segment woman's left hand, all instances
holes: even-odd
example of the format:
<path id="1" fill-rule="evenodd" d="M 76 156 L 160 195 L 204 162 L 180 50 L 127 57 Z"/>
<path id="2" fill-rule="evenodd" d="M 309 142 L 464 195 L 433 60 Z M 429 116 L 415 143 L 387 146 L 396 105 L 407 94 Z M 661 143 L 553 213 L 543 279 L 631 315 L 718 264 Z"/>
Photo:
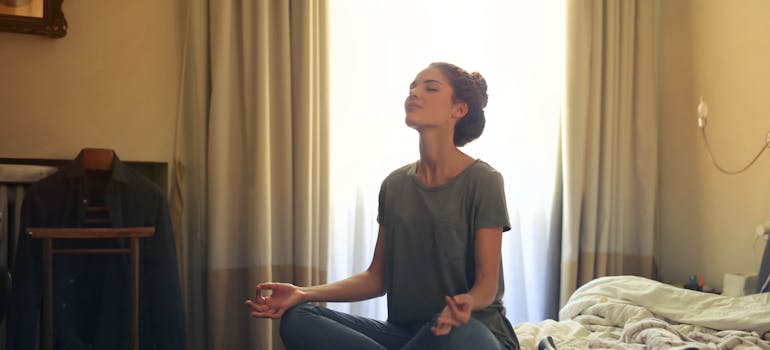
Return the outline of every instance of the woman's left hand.
<path id="1" fill-rule="evenodd" d="M 431 327 L 431 331 L 437 336 L 447 335 L 451 332 L 452 327 L 459 327 L 465 324 L 470 320 L 473 297 L 468 294 L 459 294 L 452 297 L 446 296 L 445 299 L 447 304 L 437 319 L 435 326 Z"/>

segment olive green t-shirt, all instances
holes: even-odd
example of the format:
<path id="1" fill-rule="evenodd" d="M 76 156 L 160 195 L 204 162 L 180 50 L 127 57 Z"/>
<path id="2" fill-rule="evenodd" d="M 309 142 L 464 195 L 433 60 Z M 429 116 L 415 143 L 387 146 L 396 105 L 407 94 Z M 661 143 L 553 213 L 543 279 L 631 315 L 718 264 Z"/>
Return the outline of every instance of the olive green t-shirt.
<path id="1" fill-rule="evenodd" d="M 477 160 L 446 184 L 435 187 L 426 187 L 415 177 L 417 162 L 407 165 L 392 172 L 382 183 L 379 196 L 378 222 L 385 227 L 386 288 L 388 307 L 388 321 L 412 329 L 418 328 L 442 311 L 445 306 L 444 296 L 451 296 L 468 292 L 475 283 L 475 236 L 478 229 L 502 227 L 504 232 L 510 230 L 502 175 L 485 162 Z M 493 302 L 485 309 L 474 311 L 472 315 L 487 326 L 498 339 L 512 349 L 518 349 L 518 342 L 511 326 L 505 317 L 505 311 L 501 301 L 504 289 L 502 263 L 499 274 L 498 292 Z"/>

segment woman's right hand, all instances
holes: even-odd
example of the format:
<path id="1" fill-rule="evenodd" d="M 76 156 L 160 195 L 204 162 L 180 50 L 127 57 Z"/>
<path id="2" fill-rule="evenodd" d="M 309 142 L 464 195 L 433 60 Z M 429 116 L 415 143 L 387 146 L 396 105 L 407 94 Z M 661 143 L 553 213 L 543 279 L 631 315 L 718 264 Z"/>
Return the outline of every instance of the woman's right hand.
<path id="1" fill-rule="evenodd" d="M 304 302 L 305 294 L 300 288 L 294 285 L 286 283 L 277 283 L 270 282 L 257 285 L 255 300 L 247 300 L 245 303 L 251 310 L 250 316 L 257 318 L 269 318 L 276 319 L 281 318 L 286 310 L 300 303 Z M 263 291 L 271 291 L 267 296 L 263 296 Z"/>

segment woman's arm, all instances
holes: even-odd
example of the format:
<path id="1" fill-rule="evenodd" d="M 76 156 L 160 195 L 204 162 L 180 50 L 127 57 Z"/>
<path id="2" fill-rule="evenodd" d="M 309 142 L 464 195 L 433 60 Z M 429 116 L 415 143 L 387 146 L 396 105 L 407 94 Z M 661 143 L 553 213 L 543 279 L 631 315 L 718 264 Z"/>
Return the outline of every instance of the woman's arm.
<path id="1" fill-rule="evenodd" d="M 477 229 L 474 247 L 475 251 L 475 283 L 467 293 L 444 297 L 447 305 L 438 318 L 435 326 L 431 328 L 432 332 L 437 335 L 445 335 L 451 332 L 452 327 L 458 327 L 468 322 L 471 315 L 471 311 L 485 308 L 491 304 L 497 294 L 500 262 L 501 257 L 502 228 L 485 228 Z"/>
<path id="2" fill-rule="evenodd" d="M 385 241 L 384 225 L 380 225 L 376 244 L 372 260 L 367 270 L 340 281 L 328 284 L 310 287 L 303 287 L 299 289 L 304 295 L 304 301 L 339 302 L 348 302 L 365 300 L 380 296 L 385 294 L 384 269 Z"/>
<path id="3" fill-rule="evenodd" d="M 309 287 L 298 287 L 291 284 L 270 282 L 258 284 L 255 301 L 247 300 L 245 304 L 251 308 L 251 317 L 270 318 L 280 318 L 286 310 L 300 303 L 312 301 L 337 302 L 356 301 L 364 300 L 383 295 L 385 291 L 384 272 L 385 232 L 384 227 L 380 225 L 376 244 L 372 260 L 367 270 L 342 280 L 328 284 Z M 270 291 L 269 296 L 263 296 L 263 291 Z"/>
<path id="4" fill-rule="evenodd" d="M 485 308 L 493 302 L 498 291 L 499 271 L 501 256 L 502 232 L 502 228 L 481 228 L 476 231 L 475 246 L 475 282 L 469 293 L 473 298 L 472 310 L 477 310 Z"/>

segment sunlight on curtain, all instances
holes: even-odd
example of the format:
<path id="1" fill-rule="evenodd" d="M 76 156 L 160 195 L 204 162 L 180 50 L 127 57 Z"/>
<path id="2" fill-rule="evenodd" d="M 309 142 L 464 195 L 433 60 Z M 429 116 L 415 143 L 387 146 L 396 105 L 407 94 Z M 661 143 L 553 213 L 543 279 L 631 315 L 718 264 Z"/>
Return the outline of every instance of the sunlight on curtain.
<path id="1" fill-rule="evenodd" d="M 546 276 L 544 272 L 547 236 L 549 231 L 557 161 L 558 121 L 564 86 L 565 0 L 465 1 L 423 1 L 401 0 L 379 1 L 335 0 L 330 2 L 331 215 L 329 281 L 335 281 L 366 269 L 372 256 L 378 227 L 376 220 L 380 182 L 393 170 L 419 158 L 417 132 L 405 126 L 403 104 L 410 83 L 418 72 L 434 61 L 447 61 L 471 71 L 478 71 L 487 79 L 489 98 L 486 128 L 482 137 L 461 149 L 471 156 L 485 160 L 504 175 L 512 230 L 504 234 L 503 255 L 506 289 L 504 302 L 511 322 L 540 320 L 545 317 L 545 280 L 556 276 Z M 385 297 L 366 302 L 329 304 L 330 308 L 381 319 L 387 318 Z"/>

